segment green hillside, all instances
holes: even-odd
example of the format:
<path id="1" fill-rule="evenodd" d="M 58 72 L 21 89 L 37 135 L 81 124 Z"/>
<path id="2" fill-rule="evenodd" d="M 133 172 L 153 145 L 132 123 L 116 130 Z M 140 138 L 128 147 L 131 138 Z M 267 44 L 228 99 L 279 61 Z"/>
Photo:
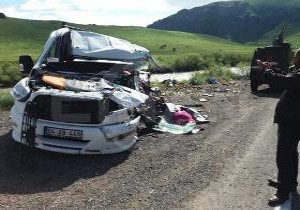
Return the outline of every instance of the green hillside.
<path id="1" fill-rule="evenodd" d="M 300 47 L 300 33 L 299 16 L 295 16 L 295 15 L 300 7 L 300 0 L 291 0 L 287 1 L 277 0 L 267 0 L 269 1 L 261 0 L 243 0 L 261 9 L 267 16 L 271 16 L 275 13 L 273 8 L 279 8 L 280 12 L 282 8 L 286 8 L 289 9 L 290 7 L 290 11 L 288 15 L 286 15 L 288 19 L 286 20 L 281 20 L 282 22 L 276 27 L 271 30 L 267 33 L 263 35 L 261 39 L 257 42 L 267 43 L 271 38 L 272 37 L 280 31 L 282 26 L 285 25 L 286 27 L 285 36 L 287 41 L 289 42 L 296 48 Z"/>
<path id="2" fill-rule="evenodd" d="M 300 31 L 300 0 L 281 1 L 277 0 L 251 0 L 237 1 L 231 0 L 229 1 L 219 1 L 190 9 L 184 9 L 163 19 L 156 21 L 148 26 L 148 28 L 166 30 L 190 32 L 191 33 L 206 34 L 240 43 L 252 43 L 268 41 L 264 43 L 270 43 L 274 35 L 273 32 L 279 27 L 283 25 L 287 25 L 287 34 L 293 36 Z"/>
<path id="3" fill-rule="evenodd" d="M 263 0 L 245 0 L 243 1 L 247 2 L 251 4 L 258 5 L 270 5 L 275 6 L 273 5 L 278 5 L 278 7 L 287 6 L 293 6 L 300 7 L 300 0 L 290 0 L 286 1 L 278 0 L 267 0 L 269 1 Z"/>
<path id="4" fill-rule="evenodd" d="M 139 27 L 104 26 L 90 25 L 77 25 L 75 26 L 96 32 L 114 36 L 125 39 L 143 46 L 149 49 L 154 56 L 165 55 L 180 55 L 188 53 L 192 53 L 209 54 L 215 52 L 233 53 L 244 54 L 248 54 L 253 51 L 254 47 L 243 45 L 212 37 L 180 32 L 163 31 Z M 16 61 L 21 54 L 29 54 L 36 58 L 40 52 L 51 31 L 59 28 L 62 22 L 54 21 L 44 21 L 28 20 L 9 18 L 0 19 L 0 61 Z"/>
<path id="5" fill-rule="evenodd" d="M 298 49 L 300 46 L 300 32 L 297 33 L 293 35 L 288 37 L 287 40 L 288 41 L 291 43 L 293 43 L 295 47 L 296 46 Z"/>
<path id="6" fill-rule="evenodd" d="M 49 35 L 49 32 L 59 26 L 59 22 L 49 21 L 35 21 L 18 19 L 10 18 L 6 18 L 4 19 L 0 19 L 0 61 L 16 61 L 19 55 L 24 54 L 29 54 L 33 56 L 33 57 L 37 57 Z"/>
<path id="7" fill-rule="evenodd" d="M 292 47 L 295 48 L 299 48 L 300 46 L 300 27 L 296 24 L 297 25 L 291 24 L 287 25 L 289 24 L 282 23 L 282 24 L 276 27 L 272 30 L 262 36 L 260 40 L 257 41 L 257 43 L 261 43 L 266 44 L 266 43 L 271 44 L 272 41 L 274 36 L 279 33 L 282 29 L 282 26 L 285 25 L 284 39 L 286 43 L 287 42 L 291 43 Z"/>

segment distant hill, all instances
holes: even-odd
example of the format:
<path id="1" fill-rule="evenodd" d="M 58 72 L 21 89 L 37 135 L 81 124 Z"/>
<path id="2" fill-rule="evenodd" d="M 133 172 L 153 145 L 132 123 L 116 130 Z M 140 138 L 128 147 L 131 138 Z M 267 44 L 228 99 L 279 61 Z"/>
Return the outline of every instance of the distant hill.
<path id="1" fill-rule="evenodd" d="M 274 7 L 272 6 L 282 7 L 289 6 L 296 7 L 300 7 L 300 0 L 290 0 L 286 1 L 280 0 L 266 0 L 268 1 L 264 0 L 244 0 L 244 1 L 249 3 L 253 5 L 257 5 L 261 6 L 263 5 L 267 6 L 266 5 L 270 6 Z"/>
<path id="2" fill-rule="evenodd" d="M 185 9 L 180 11 L 177 13 L 163 19 L 159 20 L 148 26 L 148 28 L 189 32 L 194 33 L 198 33 L 211 35 L 231 40 L 239 43 L 256 42 L 262 39 L 263 40 L 269 39 L 284 25 L 286 25 L 288 30 L 286 34 L 291 35 L 300 32 L 300 0 L 291 0 L 287 3 L 280 3 L 283 1 L 275 0 L 264 1 L 260 0 L 247 0 L 245 1 L 224 1 L 216 2 L 203 6 L 194 8 L 189 10 Z"/>
<path id="3" fill-rule="evenodd" d="M 0 18 L 6 18 L 6 15 L 4 13 L 0 13 Z"/>

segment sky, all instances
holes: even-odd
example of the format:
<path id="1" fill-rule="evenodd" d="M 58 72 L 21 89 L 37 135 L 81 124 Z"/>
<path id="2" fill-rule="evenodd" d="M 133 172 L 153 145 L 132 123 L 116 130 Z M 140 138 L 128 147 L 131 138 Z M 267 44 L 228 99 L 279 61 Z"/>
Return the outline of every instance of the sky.
<path id="1" fill-rule="evenodd" d="M 175 13 L 182 9 L 188 9 L 199 6 L 205 5 L 212 2 L 219 1 L 217 0 L 0 0 L 0 11 L 9 17 L 40 20 L 57 20 L 74 23 L 83 24 L 111 25 L 128 26 L 142 26 L 144 27 L 160 19 L 162 19 Z"/>

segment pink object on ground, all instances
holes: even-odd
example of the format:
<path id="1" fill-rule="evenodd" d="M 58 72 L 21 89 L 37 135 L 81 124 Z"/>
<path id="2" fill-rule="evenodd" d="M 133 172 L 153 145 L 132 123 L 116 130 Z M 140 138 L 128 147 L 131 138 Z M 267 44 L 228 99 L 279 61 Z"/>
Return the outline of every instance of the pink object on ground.
<path id="1" fill-rule="evenodd" d="M 176 111 L 178 112 L 174 112 L 172 116 L 172 119 L 174 123 L 180 125 L 184 125 L 190 122 L 194 122 L 194 120 L 190 114 L 188 112 L 184 111 Z"/>

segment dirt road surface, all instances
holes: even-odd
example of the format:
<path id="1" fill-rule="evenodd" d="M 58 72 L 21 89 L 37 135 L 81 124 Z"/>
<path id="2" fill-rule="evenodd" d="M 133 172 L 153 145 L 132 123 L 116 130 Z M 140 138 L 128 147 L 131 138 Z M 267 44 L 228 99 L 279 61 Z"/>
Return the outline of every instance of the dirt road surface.
<path id="1" fill-rule="evenodd" d="M 231 83 L 192 87 L 177 86 L 168 88 L 165 92 L 165 97 L 171 102 L 193 107 L 208 115 L 211 122 L 207 124 L 199 125 L 199 133 L 191 135 L 176 135 L 164 133 L 155 133 L 141 127 L 139 134 L 139 141 L 134 151 L 114 155 L 82 156 L 65 155 L 37 150 L 28 150 L 13 142 L 10 137 L 11 124 L 9 120 L 9 112 L 1 111 L 0 119 L 0 209 L 176 209 L 194 209 L 213 210 L 232 209 L 258 210 L 273 209 L 267 206 L 267 200 L 274 193 L 274 189 L 267 186 L 267 178 L 276 178 L 275 154 L 276 144 L 276 125 L 272 123 L 275 104 L 278 100 L 279 93 L 275 93 L 264 87 L 255 95 L 250 93 L 249 81 L 236 81 Z M 293 209 L 299 209 L 300 199 L 295 196 L 293 203 Z M 206 98 L 208 102 L 200 102 L 200 98 Z"/>

